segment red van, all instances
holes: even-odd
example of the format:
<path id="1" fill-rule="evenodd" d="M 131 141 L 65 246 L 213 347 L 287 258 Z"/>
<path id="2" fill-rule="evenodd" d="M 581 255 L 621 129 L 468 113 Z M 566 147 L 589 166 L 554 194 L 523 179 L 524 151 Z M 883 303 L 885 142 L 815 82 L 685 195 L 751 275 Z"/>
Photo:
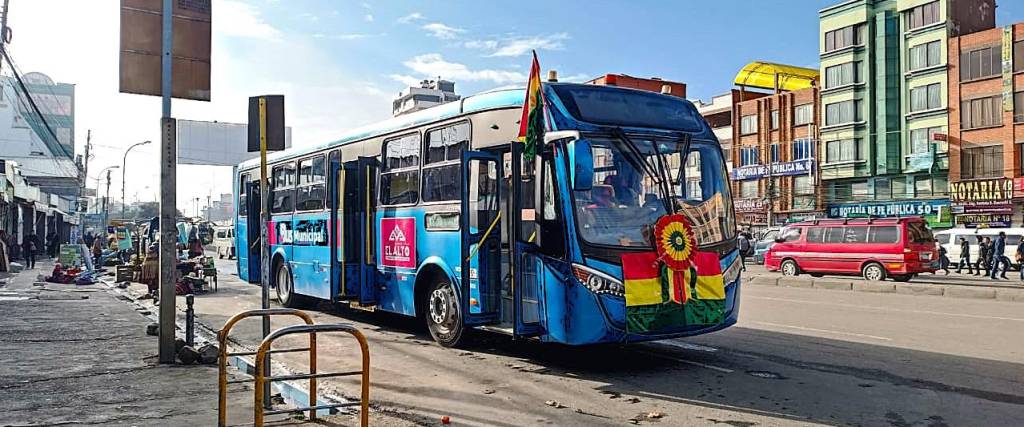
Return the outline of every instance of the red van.
<path id="1" fill-rule="evenodd" d="M 776 242 L 765 255 L 765 266 L 770 271 L 781 271 L 784 276 L 795 276 L 805 272 L 817 277 L 827 274 L 861 275 L 867 280 L 878 281 L 889 277 L 898 282 L 908 281 L 917 274 L 935 271 L 934 263 L 938 256 L 933 235 L 926 222 L 921 217 L 902 217 L 904 218 L 815 220 L 791 224 L 781 231 Z"/>

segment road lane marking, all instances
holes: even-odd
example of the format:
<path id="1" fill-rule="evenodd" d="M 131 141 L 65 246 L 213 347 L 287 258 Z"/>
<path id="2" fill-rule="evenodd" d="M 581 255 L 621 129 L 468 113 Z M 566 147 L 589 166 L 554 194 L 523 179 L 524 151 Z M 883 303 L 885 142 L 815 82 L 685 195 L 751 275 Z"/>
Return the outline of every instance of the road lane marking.
<path id="1" fill-rule="evenodd" d="M 793 329 L 806 331 L 826 333 L 829 334 L 853 336 L 878 340 L 888 341 L 892 341 L 892 338 L 863 334 L 831 330 L 813 328 L 791 325 L 780 324 L 776 323 L 755 321 L 753 323 L 761 325 L 768 326 Z"/>
<path id="2" fill-rule="evenodd" d="M 641 350 L 641 352 L 655 357 L 700 367 L 724 373 L 733 373 L 734 370 L 717 366 L 675 357 L 646 350 Z"/>
<path id="3" fill-rule="evenodd" d="M 655 343 L 658 345 L 669 346 L 678 348 L 682 349 L 706 352 L 712 353 L 718 351 L 717 348 L 695 344 L 690 343 L 681 341 L 668 340 Z"/>
<path id="4" fill-rule="evenodd" d="M 784 298 L 752 296 L 742 296 L 743 299 L 757 299 L 819 305 L 827 305 L 852 308 L 870 309 L 872 310 L 907 313 L 927 314 L 945 316 L 960 317 L 993 320 L 1002 320 L 1024 322 L 1024 318 L 1019 318 L 992 316 L 977 315 L 953 313 L 923 310 L 897 309 L 873 306 L 816 301 Z"/>

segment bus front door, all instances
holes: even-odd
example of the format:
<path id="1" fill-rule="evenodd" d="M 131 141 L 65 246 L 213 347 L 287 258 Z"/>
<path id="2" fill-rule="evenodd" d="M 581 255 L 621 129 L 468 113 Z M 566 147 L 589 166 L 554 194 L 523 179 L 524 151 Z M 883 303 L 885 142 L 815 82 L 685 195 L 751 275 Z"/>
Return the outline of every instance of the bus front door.
<path id="1" fill-rule="evenodd" d="M 261 233 L 262 225 L 260 217 L 260 197 L 259 180 L 248 182 L 246 187 L 247 197 L 247 211 L 246 215 L 248 248 L 244 249 L 247 255 L 248 277 L 248 282 L 257 284 L 261 283 Z"/>
<path id="2" fill-rule="evenodd" d="M 478 325 L 498 322 L 501 302 L 501 252 L 500 177 L 499 172 L 500 156 L 477 151 L 465 151 L 462 156 L 461 212 L 460 217 L 461 241 L 460 296 L 465 325 Z"/>

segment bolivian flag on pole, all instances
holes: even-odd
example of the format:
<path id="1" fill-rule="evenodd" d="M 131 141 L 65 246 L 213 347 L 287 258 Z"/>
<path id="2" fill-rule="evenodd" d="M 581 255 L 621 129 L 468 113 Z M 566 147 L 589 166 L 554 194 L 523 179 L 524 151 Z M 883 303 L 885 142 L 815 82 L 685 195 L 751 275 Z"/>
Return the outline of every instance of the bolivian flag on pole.
<path id="1" fill-rule="evenodd" d="M 518 140 L 524 144 L 523 158 L 532 160 L 536 153 L 536 148 L 543 140 L 545 130 L 543 93 L 541 89 L 540 68 L 536 53 L 533 50 L 533 58 L 526 90 L 526 97 L 524 101 Z"/>

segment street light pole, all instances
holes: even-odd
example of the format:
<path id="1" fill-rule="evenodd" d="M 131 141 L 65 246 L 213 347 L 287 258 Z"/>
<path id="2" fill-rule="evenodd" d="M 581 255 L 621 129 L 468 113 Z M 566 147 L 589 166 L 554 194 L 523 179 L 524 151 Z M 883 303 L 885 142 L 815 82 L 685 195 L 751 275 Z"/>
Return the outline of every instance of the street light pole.
<path id="1" fill-rule="evenodd" d="M 142 142 L 136 143 L 128 147 L 128 148 L 125 152 L 123 159 L 122 172 L 122 185 L 121 189 L 122 195 L 121 196 L 122 201 L 121 218 L 124 219 L 125 217 L 125 206 L 126 202 L 125 197 L 125 183 L 126 161 L 127 156 L 130 151 L 134 148 L 138 146 L 148 144 L 152 142 L 148 140 Z"/>
<path id="2" fill-rule="evenodd" d="M 117 165 L 112 165 L 114 166 L 109 166 L 101 170 L 100 171 L 96 178 L 96 193 L 98 197 L 99 191 L 99 182 L 103 175 L 103 172 L 106 171 L 107 179 L 107 184 L 106 195 L 103 199 L 103 205 L 102 209 L 103 217 L 103 221 L 102 225 L 104 233 L 107 225 L 106 220 L 107 222 L 108 203 L 109 197 L 110 175 L 111 169 L 118 169 L 121 167 Z"/>

